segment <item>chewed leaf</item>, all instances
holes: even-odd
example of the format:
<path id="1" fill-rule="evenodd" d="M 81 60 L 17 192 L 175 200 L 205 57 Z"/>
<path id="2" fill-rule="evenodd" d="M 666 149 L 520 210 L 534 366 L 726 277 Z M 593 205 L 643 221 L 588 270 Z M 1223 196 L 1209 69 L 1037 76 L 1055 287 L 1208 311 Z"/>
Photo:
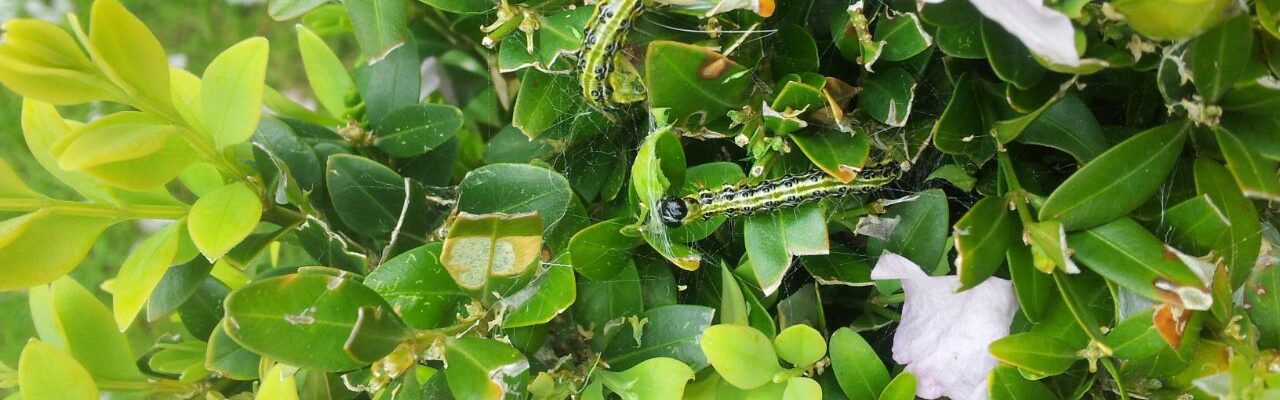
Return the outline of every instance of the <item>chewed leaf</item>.
<path id="1" fill-rule="evenodd" d="M 483 290 L 494 276 L 509 277 L 519 275 L 527 270 L 540 254 L 542 245 L 542 221 L 539 212 L 516 214 L 496 214 L 476 215 L 463 212 L 456 216 L 450 227 L 441 255 L 441 261 L 459 287 L 470 290 Z"/>

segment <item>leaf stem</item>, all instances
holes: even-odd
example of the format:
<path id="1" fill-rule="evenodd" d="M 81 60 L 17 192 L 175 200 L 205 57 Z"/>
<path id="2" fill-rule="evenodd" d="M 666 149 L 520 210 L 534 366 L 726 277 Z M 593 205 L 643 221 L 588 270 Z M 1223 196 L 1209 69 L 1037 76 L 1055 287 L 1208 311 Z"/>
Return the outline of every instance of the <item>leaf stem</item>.
<path id="1" fill-rule="evenodd" d="M 1129 398 L 1124 387 L 1123 380 L 1118 370 L 1111 359 L 1105 358 L 1100 360 L 1104 367 L 1112 377 L 1116 387 L 1116 391 L 1119 395 L 1121 400 L 1128 400 Z"/>
<path id="2" fill-rule="evenodd" d="M 15 212 L 28 212 L 44 209 L 54 213 L 91 217 L 100 217 L 122 219 L 159 219 L 176 220 L 186 217 L 189 211 L 187 207 L 179 206 L 133 205 L 122 208 L 101 204 L 76 202 L 41 198 L 34 199 L 0 199 L 0 211 Z"/>

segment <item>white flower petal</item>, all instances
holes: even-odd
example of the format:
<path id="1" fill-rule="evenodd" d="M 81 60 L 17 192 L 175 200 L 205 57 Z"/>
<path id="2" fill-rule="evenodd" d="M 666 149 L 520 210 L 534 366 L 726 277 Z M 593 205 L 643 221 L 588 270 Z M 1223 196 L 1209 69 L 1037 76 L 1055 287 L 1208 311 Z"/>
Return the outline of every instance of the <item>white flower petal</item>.
<path id="1" fill-rule="evenodd" d="M 1044 6 L 1042 0 L 969 0 L 984 16 L 996 22 L 1016 37 L 1033 52 L 1054 63 L 1074 67 L 1082 63 L 1075 49 L 1075 33 L 1070 18 L 1054 9 Z M 918 0 L 919 7 L 926 3 L 939 3 L 944 0 Z"/>
<path id="2" fill-rule="evenodd" d="M 897 279 L 901 281 L 905 295 L 901 322 L 895 333 L 892 351 L 895 362 L 902 364 L 918 378 L 917 396 L 929 399 L 945 396 L 955 400 L 987 399 L 986 377 L 997 362 L 987 352 L 990 343 L 1007 335 L 1017 306 L 1011 283 L 1004 279 L 990 278 L 978 286 L 963 292 L 956 292 L 960 284 L 957 276 L 928 276 L 914 263 L 896 254 L 886 252 L 880 258 L 870 276 L 875 280 Z"/>

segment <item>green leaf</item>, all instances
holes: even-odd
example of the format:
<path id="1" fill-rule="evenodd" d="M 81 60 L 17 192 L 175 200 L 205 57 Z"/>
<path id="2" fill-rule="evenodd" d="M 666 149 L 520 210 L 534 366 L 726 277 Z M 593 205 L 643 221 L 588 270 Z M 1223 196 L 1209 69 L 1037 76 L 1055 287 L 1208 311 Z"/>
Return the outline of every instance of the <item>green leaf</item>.
<path id="1" fill-rule="evenodd" d="M 23 350 L 19 361 L 18 380 L 21 396 L 28 399 L 73 400 L 93 400 L 99 398 L 99 392 L 91 375 L 75 359 L 51 345 L 37 340 L 30 340 Z"/>
<path id="2" fill-rule="evenodd" d="M 213 266 L 206 258 L 193 256 L 189 261 L 167 268 L 160 282 L 152 292 L 146 303 L 147 307 L 147 320 L 151 322 L 157 321 L 163 317 L 176 310 L 196 291 L 205 279 L 209 276 Z M 194 247 L 194 244 L 181 244 L 180 249 L 189 246 Z M 184 238 L 183 242 L 189 242 L 189 238 Z"/>
<path id="3" fill-rule="evenodd" d="M 225 322 L 220 322 L 216 326 L 209 339 L 204 360 L 204 367 L 210 371 L 215 371 L 223 377 L 235 380 L 250 381 L 259 379 L 259 372 L 258 367 L 261 362 L 261 356 L 246 349 L 237 343 L 226 333 Z"/>
<path id="4" fill-rule="evenodd" d="M 114 318 L 118 328 L 123 331 L 129 327 L 167 271 L 177 252 L 183 223 L 178 221 L 163 228 L 140 243 L 125 260 L 115 280 L 113 303 Z"/>
<path id="5" fill-rule="evenodd" d="M 448 105 L 420 104 L 406 107 L 394 111 L 372 126 L 376 136 L 374 145 L 396 157 L 411 157 L 428 152 L 452 138 L 462 124 L 462 112 L 456 108 Z"/>
<path id="6" fill-rule="evenodd" d="M 416 329 L 431 329 L 448 325 L 453 322 L 460 307 L 468 301 L 470 297 L 458 287 L 449 276 L 448 272 L 440 261 L 441 243 L 432 243 L 405 252 L 385 262 L 367 276 L 364 283 L 384 298 L 400 315 L 408 325 Z"/>
<path id="7" fill-rule="evenodd" d="M 490 292 L 502 290 L 489 289 L 490 285 L 512 279 L 517 279 L 528 271 L 541 254 L 543 221 L 537 212 L 517 214 L 492 214 L 476 215 L 463 212 L 454 217 L 441 251 L 440 259 L 454 281 L 463 289 L 487 297 Z"/>
<path id="8" fill-rule="evenodd" d="M 1103 153 L 1107 148 L 1106 140 L 1103 136 L 1101 127 L 1088 106 L 1073 92 L 1068 92 L 1059 100 L 1050 106 L 1018 136 L 1018 142 L 1043 146 L 1060 150 L 1069 154 L 1080 163 L 1086 163 Z"/>
<path id="9" fill-rule="evenodd" d="M 502 213 L 513 214 L 537 211 L 542 219 L 545 232 L 559 224 L 566 214 L 573 193 L 567 180 L 557 172 L 537 166 L 525 164 L 491 164 L 472 170 L 462 180 L 458 187 L 458 210 L 475 214 Z"/>
<path id="10" fill-rule="evenodd" d="M 1111 281 L 1150 299 L 1175 304 L 1192 310 L 1206 310 L 1212 301 L 1200 278 L 1190 268 L 1175 257 L 1169 257 L 1164 244 L 1139 224 L 1128 218 L 1121 218 L 1103 225 L 1069 235 L 1068 239 L 1076 260 Z"/>
<path id="11" fill-rule="evenodd" d="M 225 299 L 232 290 L 218 279 L 205 279 L 196 290 L 180 307 L 178 311 L 182 318 L 182 325 L 196 338 L 202 340 L 208 340 L 214 330 L 223 319 L 225 312 L 223 305 Z"/>
<path id="12" fill-rule="evenodd" d="M 4 86 L 26 98 L 60 105 L 82 103 L 97 100 L 119 100 L 120 92 L 99 71 L 84 54 L 74 39 L 62 28 L 50 22 L 34 18 L 30 19 L 10 19 L 4 23 L 5 42 L 0 45 L 0 81 Z"/>
<path id="13" fill-rule="evenodd" d="M 743 288 L 739 283 L 738 279 L 734 273 L 725 265 L 721 265 L 720 295 L 719 322 L 723 324 L 743 325 L 745 326 L 750 325 L 750 312 Z"/>
<path id="14" fill-rule="evenodd" d="M 985 197 L 973 206 L 954 226 L 953 231 L 957 256 L 955 263 L 963 290 L 976 286 L 984 281 L 990 276 L 1003 264 L 1005 252 L 1018 241 L 1020 224 L 1008 207 L 1006 199 L 999 197 Z"/>
<path id="15" fill-rule="evenodd" d="M 854 399 L 864 399 L 876 398 L 890 382 L 888 372 L 877 354 L 858 333 L 848 328 L 840 328 L 830 337 L 830 349 L 831 367 L 844 394 Z"/>
<path id="16" fill-rule="evenodd" d="M 773 347 L 763 333 L 753 328 L 739 325 L 716 325 L 707 328 L 702 337 L 701 346 L 708 361 L 727 382 L 741 389 L 754 389 L 772 381 L 773 375 L 783 370 L 778 366 Z"/>
<path id="17" fill-rule="evenodd" d="M 867 237 L 867 253 L 876 256 L 886 251 L 901 255 L 921 266 L 933 266 L 938 264 L 946 249 L 949 224 L 949 211 L 946 194 L 941 189 L 931 189 L 917 194 L 914 200 L 897 203 L 888 207 L 888 212 L 881 218 L 897 218 L 898 222 L 886 240 L 873 237 Z"/>
<path id="18" fill-rule="evenodd" d="M 903 370 L 894 377 L 880 394 L 878 400 L 914 400 L 917 387 L 917 379 L 914 374 Z"/>
<path id="19" fill-rule="evenodd" d="M 982 108 L 987 96 L 982 95 L 969 73 L 964 73 L 955 81 L 953 92 L 945 109 L 933 127 L 934 145 L 942 152 L 955 155 L 965 155 L 974 160 L 985 160 L 995 153 L 995 138 L 986 133 Z"/>
<path id="20" fill-rule="evenodd" d="M 1214 246 L 1215 252 L 1223 256 L 1231 275 L 1231 288 L 1238 288 L 1247 278 L 1253 269 L 1259 254 L 1262 228 L 1259 222 L 1257 212 L 1251 201 L 1246 198 L 1234 181 L 1228 171 L 1219 164 L 1204 158 L 1198 158 L 1194 164 L 1194 175 L 1197 193 L 1208 196 L 1213 205 L 1225 215 L 1229 226 L 1224 237 Z"/>
<path id="21" fill-rule="evenodd" d="M 873 40 L 885 43 L 880 59 L 887 61 L 899 61 L 906 60 L 919 54 L 928 48 L 932 43 L 932 39 L 926 31 L 915 13 L 904 13 L 894 17 L 886 18 L 877 22 L 874 31 Z"/>
<path id="22" fill-rule="evenodd" d="M 284 275 L 255 281 L 231 293 L 225 301 L 227 319 L 223 325 L 228 335 L 245 348 L 261 355 L 293 365 L 331 372 L 349 370 L 365 366 L 389 353 L 409 335 L 408 330 L 385 301 L 377 293 L 349 277 L 313 273 Z"/>
<path id="23" fill-rule="evenodd" d="M 603 354 L 604 359 L 613 369 L 627 369 L 651 359 L 662 357 L 671 357 L 691 367 L 697 372 L 709 364 L 700 346 L 704 331 L 711 325 L 715 310 L 711 308 L 697 305 L 678 304 L 649 309 L 638 316 L 640 330 L 637 335 L 637 324 L 627 324 L 622 327 L 618 339 L 614 340 Z"/>
<path id="24" fill-rule="evenodd" d="M 1180 121 L 1156 127 L 1135 135 L 1108 150 L 1087 164 L 1061 184 L 1046 200 L 1039 213 L 1039 220 L 1059 219 L 1068 231 L 1089 228 L 1123 216 L 1136 209 L 1158 190 L 1174 166 L 1187 136 L 1188 124 Z"/>
<path id="25" fill-rule="evenodd" d="M 818 400 L 822 399 L 823 392 L 822 388 L 818 382 L 810 378 L 804 377 L 792 377 L 787 380 L 786 388 L 783 395 L 783 400 Z"/>
<path id="26" fill-rule="evenodd" d="M 630 263 L 632 250 L 641 243 L 641 239 L 621 234 L 621 230 L 625 227 L 624 218 L 619 218 L 600 222 L 577 232 L 572 238 L 569 245 L 569 253 L 574 270 L 588 279 L 597 280 L 607 279 L 617 275 L 620 270 Z"/>
<path id="27" fill-rule="evenodd" d="M 1266 159 L 1254 149 L 1249 147 L 1233 134 L 1220 127 L 1215 127 L 1213 131 L 1217 142 L 1237 184 L 1246 197 L 1275 201 L 1280 200 L 1280 179 L 1276 175 L 1280 169 L 1280 162 Z"/>
<path id="28" fill-rule="evenodd" d="M 1068 344 L 1050 335 L 1038 333 L 1026 332 L 1004 337 L 993 342 L 989 345 L 989 350 L 993 357 L 1002 362 L 1019 368 L 1023 375 L 1039 379 L 1060 374 L 1068 369 L 1077 359 L 1074 349 Z"/>
<path id="29" fill-rule="evenodd" d="M 507 310 L 501 325 L 505 328 L 524 327 L 546 323 L 570 307 L 576 299 L 576 287 L 572 266 L 548 264 L 546 268 L 525 287 L 502 298 L 497 304 L 498 308 Z"/>
<path id="30" fill-rule="evenodd" d="M 895 67 L 878 72 L 863 81 L 863 89 L 858 98 L 858 106 L 873 118 L 890 126 L 899 127 L 905 126 L 911 114 L 912 107 L 915 100 L 915 91 L 917 84 L 915 77 L 904 68 Z M 908 19 L 904 17 L 899 19 Z"/>
<path id="31" fill-rule="evenodd" d="M 670 41 L 654 41 L 649 44 L 646 57 L 645 86 L 649 93 L 650 108 L 668 108 L 671 120 L 681 120 L 692 115 L 701 114 L 706 122 L 723 117 L 728 110 L 739 108 L 745 99 L 752 80 L 746 75 L 747 69 L 723 55 L 700 46 Z"/>
<path id="32" fill-rule="evenodd" d="M 779 357 L 797 367 L 804 367 L 814 364 L 826 355 L 827 345 L 825 340 L 821 334 L 811 326 L 802 324 L 796 324 L 788 327 L 780 332 L 774 339 L 773 345 Z"/>
<path id="33" fill-rule="evenodd" d="M 347 109 L 346 98 L 356 87 L 342 63 L 324 41 L 318 36 L 302 25 L 297 25 L 297 30 L 299 50 L 302 56 L 304 70 L 317 100 L 330 114 L 336 117 L 340 117 L 344 115 Z"/>
<path id="34" fill-rule="evenodd" d="M 679 193 L 685 196 L 706 189 L 713 189 L 740 182 L 745 179 L 745 175 L 741 167 L 734 163 L 728 162 L 711 162 L 690 167 L 685 172 L 684 184 Z M 672 239 L 684 243 L 690 243 L 705 239 L 715 232 L 728 219 L 722 216 L 717 216 L 707 220 L 695 220 L 673 229 L 668 229 L 668 236 Z"/>
<path id="35" fill-rule="evenodd" d="M 956 164 L 944 164 L 929 174 L 926 180 L 941 179 L 947 181 L 957 188 L 963 191 L 968 192 L 972 191 L 978 180 L 961 166 Z"/>
<path id="36" fill-rule="evenodd" d="M 583 27 L 588 26 L 595 7 L 577 7 L 572 9 L 554 11 L 541 15 L 538 19 L 538 24 L 533 41 L 534 45 L 532 55 L 527 47 L 528 43 L 525 36 L 518 33 L 510 34 L 499 43 L 498 64 L 503 73 L 512 72 L 528 67 L 533 67 L 542 72 L 571 72 L 570 66 L 565 63 L 556 64 L 561 56 L 575 52 L 581 47 L 583 40 Z"/>
<path id="37" fill-rule="evenodd" d="M 46 209 L 0 221 L 0 259 L 5 260 L 0 266 L 0 290 L 12 290 L 30 287 L 50 282 L 72 271 L 84 258 L 99 236 L 106 228 L 117 223 L 118 219 L 55 214 Z"/>
<path id="38" fill-rule="evenodd" d="M 275 21 L 282 21 L 295 18 L 300 16 L 315 8 L 328 3 L 328 0 L 270 0 L 268 4 L 268 13 Z"/>
<path id="39" fill-rule="evenodd" d="M 1182 249 L 1200 254 L 1208 253 L 1213 247 L 1217 245 L 1230 230 L 1229 221 L 1226 214 L 1206 195 L 1201 195 L 1186 200 L 1167 209 L 1164 213 L 1164 219 L 1160 233 L 1168 233 L 1169 242 Z"/>
<path id="40" fill-rule="evenodd" d="M 394 111 L 420 102 L 423 76 L 421 68 L 422 60 L 419 55 L 416 42 L 411 40 L 393 49 L 383 58 L 355 71 L 355 80 L 360 83 L 357 87 L 365 104 L 367 121 L 376 124 L 382 122 L 387 115 Z"/>
<path id="41" fill-rule="evenodd" d="M 344 2 L 357 40 L 363 52 L 370 60 L 375 62 L 381 60 L 392 50 L 405 43 L 405 37 L 409 34 L 408 23 L 408 2 L 400 0 L 368 0 L 362 1 Z"/>
<path id="42" fill-rule="evenodd" d="M 192 207 L 187 224 L 189 233 L 194 243 L 209 260 L 217 260 L 251 234 L 262 216 L 262 204 L 254 190 L 243 182 L 237 182 L 223 187 L 200 198 Z"/>
<path id="43" fill-rule="evenodd" d="M 245 40 L 229 48 L 214 58 L 204 72 L 200 92 L 204 127 L 213 139 L 217 148 L 222 149 L 248 140 L 257 128 L 262 111 L 264 83 L 269 47 L 269 42 L 265 38 L 258 37 Z"/>
<path id="44" fill-rule="evenodd" d="M 553 75 L 534 70 L 526 70 L 521 85 L 512 114 L 512 125 L 532 139 L 547 139 L 559 144 L 564 144 L 566 148 L 570 145 L 582 142 L 610 129 L 613 123 L 601 113 L 593 110 L 584 100 L 578 81 L 571 75 Z"/>
<path id="45" fill-rule="evenodd" d="M 1280 341 L 1280 269 L 1273 265 L 1262 269 L 1256 273 L 1246 286 L 1245 295 L 1245 303 L 1247 312 L 1254 325 L 1258 328 L 1260 335 L 1259 346 L 1269 348 L 1276 346 Z"/>
<path id="46" fill-rule="evenodd" d="M 517 399 L 523 398 L 526 384 L 529 380 L 529 363 L 523 355 L 509 345 L 494 340 L 479 338 L 463 338 L 448 341 L 445 346 L 446 375 L 450 389 L 458 400 L 484 400 Z"/>
<path id="47" fill-rule="evenodd" d="M 578 324 L 592 332 L 591 346 L 593 350 L 602 351 L 618 333 L 622 329 L 610 328 L 611 324 L 621 323 L 623 317 L 639 315 L 644 309 L 643 289 L 635 265 L 628 265 L 616 276 L 608 280 L 594 281 L 579 279 L 577 283 L 578 299 L 573 308 L 574 318 Z"/>
<path id="48" fill-rule="evenodd" d="M 1215 102 L 1234 86 L 1236 81 L 1243 75 L 1246 65 L 1253 54 L 1252 48 L 1253 30 L 1252 20 L 1247 13 L 1243 13 L 1219 24 L 1198 37 L 1193 41 L 1187 54 L 1187 66 L 1190 71 L 1192 80 L 1201 96 L 1210 102 Z"/>
<path id="49" fill-rule="evenodd" d="M 1228 0 L 1194 0 L 1180 2 L 1177 7 L 1171 7 L 1166 0 L 1120 0 L 1113 3 L 1113 7 L 1122 14 L 1132 28 L 1149 37 L 1160 39 L 1182 39 L 1190 37 L 1214 25 L 1222 18 L 1223 12 L 1232 2 Z"/>
<path id="50" fill-rule="evenodd" d="M 418 0 L 430 6 L 445 11 L 462 14 L 472 14 L 479 13 L 494 9 L 497 4 L 495 0 Z"/>
<path id="51" fill-rule="evenodd" d="M 797 74 L 817 71 L 819 64 L 819 56 L 816 41 L 802 26 L 789 22 L 784 22 L 778 28 L 778 46 L 771 50 L 773 70 L 777 75 Z"/>
<path id="52" fill-rule="evenodd" d="M 992 371 L 987 379 L 988 391 L 993 400 L 1043 399 L 1056 399 L 1059 398 L 1042 383 L 1025 379 L 1014 366 L 998 365 Z"/>
<path id="53" fill-rule="evenodd" d="M 128 339 L 116 327 L 110 310 L 97 299 L 94 294 L 69 277 L 63 277 L 49 285 L 32 288 L 29 292 L 31 312 L 41 340 L 71 355 L 97 380 L 103 381 L 107 380 L 142 383 L 146 381 L 146 377 L 138 370 Z"/>
<path id="54" fill-rule="evenodd" d="M 1027 47 L 1017 38 L 1010 34 L 1002 27 L 993 20 L 983 19 L 981 26 L 981 32 L 986 54 L 992 69 L 1000 79 L 1020 89 L 1028 89 L 1032 87 L 1042 79 L 1047 71 L 1035 61 Z"/>
<path id="55" fill-rule="evenodd" d="M 51 154 L 58 159 L 58 168 L 81 171 L 107 184 L 129 190 L 142 191 L 156 189 L 175 178 L 188 166 L 199 159 L 198 155 L 182 137 L 184 128 L 173 125 L 158 116 L 146 113 L 125 111 L 104 117 L 82 126 L 63 138 L 51 148 Z"/>
<path id="56" fill-rule="evenodd" d="M 1148 309 L 1129 316 L 1119 323 L 1107 333 L 1106 342 L 1112 347 L 1114 357 L 1129 360 L 1139 360 L 1154 356 L 1163 349 L 1169 348 L 1160 335 L 1153 322 L 1153 309 Z"/>
<path id="57" fill-rule="evenodd" d="M 91 10 L 88 40 L 82 39 L 91 57 L 105 75 L 145 110 L 165 114 L 172 114 L 168 60 L 162 45 L 147 27 L 116 0 L 100 0 L 94 2 Z M 70 22 L 81 36 L 79 21 L 73 17 Z"/>
<path id="58" fill-rule="evenodd" d="M 935 34 L 935 40 L 939 49 L 946 55 L 962 59 L 986 59 L 986 54 L 981 29 L 983 24 L 976 18 L 973 22 L 954 26 L 944 26 L 939 28 Z"/>
<path id="59" fill-rule="evenodd" d="M 1050 304 L 1057 298 L 1051 275 L 1040 271 L 1034 266 L 1031 251 L 1027 246 L 1009 246 L 1006 257 L 1009 269 L 1009 273 L 1019 305 L 1019 309 L 1028 321 L 1035 323 L 1044 321 Z"/>
<path id="60" fill-rule="evenodd" d="M 858 169 L 866 164 L 870 146 L 869 136 L 865 132 L 857 131 L 848 133 L 832 130 L 831 131 L 817 132 L 805 135 L 792 135 L 791 138 L 812 162 L 825 172 L 845 182 L 852 181 Z"/>
<path id="61" fill-rule="evenodd" d="M 829 252 L 826 220 L 819 205 L 812 204 L 790 209 L 786 209 L 770 213 L 754 215 L 745 219 L 744 238 L 747 256 L 751 261 L 756 282 L 766 295 L 771 295 L 777 290 L 791 264 L 792 256 L 823 255 Z"/>
<path id="62" fill-rule="evenodd" d="M 688 366 L 678 360 L 665 357 L 655 357 L 644 361 L 622 372 L 602 371 L 597 373 L 604 385 L 624 399 L 645 400 L 655 400 L 683 398 L 686 383 L 694 378 L 694 371 Z"/>
<path id="63" fill-rule="evenodd" d="M 297 400 L 299 397 L 297 391 L 297 385 L 294 375 L 286 372 L 287 365 L 277 364 L 270 368 L 261 382 L 261 386 L 255 396 L 255 400 Z"/>
<path id="64" fill-rule="evenodd" d="M 337 154 L 329 157 L 327 171 L 327 189 L 334 208 L 344 224 L 356 232 L 378 240 L 390 241 L 395 237 L 402 237 L 424 242 L 423 236 L 443 218 L 443 212 L 437 212 L 431 209 L 433 202 L 409 200 L 426 198 L 423 187 L 416 182 L 401 176 L 389 168 L 370 159 L 348 154 Z"/>

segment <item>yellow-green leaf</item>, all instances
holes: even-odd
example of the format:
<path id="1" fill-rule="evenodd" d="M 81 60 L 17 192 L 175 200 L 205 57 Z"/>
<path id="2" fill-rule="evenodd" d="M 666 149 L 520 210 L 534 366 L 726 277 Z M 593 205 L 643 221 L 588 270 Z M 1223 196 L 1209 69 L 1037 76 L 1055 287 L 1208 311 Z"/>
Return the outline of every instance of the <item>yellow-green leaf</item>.
<path id="1" fill-rule="evenodd" d="M 167 56 L 161 44 L 147 27 L 116 0 L 96 0 L 92 7 L 87 46 L 91 57 L 107 77 L 123 90 L 126 95 L 135 99 L 134 103 L 150 111 L 165 113 L 173 111 L 171 99 Z M 78 21 L 72 20 L 73 24 L 78 28 Z"/>
<path id="2" fill-rule="evenodd" d="M 129 190 L 142 191 L 155 189 L 172 180 L 188 166 L 200 158 L 183 137 L 183 129 L 151 114 L 126 111 L 103 117 L 77 129 L 54 144 L 50 151 L 58 160 L 58 166 L 63 169 L 81 171 L 109 185 Z"/>
<path id="3" fill-rule="evenodd" d="M 348 93 L 354 90 L 354 83 L 342 63 L 324 41 L 320 39 L 317 35 L 302 25 L 298 25 L 297 29 L 299 50 L 302 56 L 304 69 L 318 102 L 334 116 L 340 116 L 345 113 L 347 108 L 345 100 Z"/>
<path id="4" fill-rule="evenodd" d="M 295 379 L 293 374 L 285 372 L 286 366 L 282 364 L 275 364 L 268 372 L 264 378 L 254 400 L 299 400 Z"/>
<path id="5" fill-rule="evenodd" d="M 110 100 L 116 98 L 113 87 L 83 53 L 70 34 L 52 23 L 36 19 L 17 19 L 3 23 L 5 41 L 0 44 L 0 83 L 24 97 L 61 105 L 82 103 L 97 100 Z"/>
<path id="6" fill-rule="evenodd" d="M 27 399 L 58 400 L 98 400 L 99 393 L 91 375 L 73 358 L 54 347 L 38 340 L 31 340 L 23 350 L 19 363 L 19 383 L 22 396 Z"/>
<path id="7" fill-rule="evenodd" d="M 259 221 L 263 210 L 262 205 L 255 191 L 243 182 L 237 182 L 223 187 L 200 198 L 191 209 L 188 222 L 189 233 L 196 246 L 211 261 L 219 258 L 250 234 Z"/>
<path id="8" fill-rule="evenodd" d="M 44 197 L 28 187 L 24 181 L 18 175 L 4 160 L 0 160 L 0 199 L 27 199 L 40 198 Z"/>
<path id="9" fill-rule="evenodd" d="M 173 223 L 163 228 L 139 244 L 130 254 L 121 267 L 115 281 L 113 301 L 113 309 L 116 325 L 122 331 L 128 328 L 147 301 L 174 259 L 179 246 L 182 223 Z"/>
<path id="10" fill-rule="evenodd" d="M 202 113 L 207 131 L 219 149 L 243 142 L 252 136 L 260 120 L 264 91 L 264 82 L 269 45 L 265 38 L 255 37 L 243 41 L 229 48 L 217 56 L 205 70 L 201 87 Z"/>
<path id="11" fill-rule="evenodd" d="M 76 267 L 85 256 L 103 230 L 120 220 L 109 218 L 73 216 L 53 213 L 46 209 L 0 222 L 0 268 L 0 290 L 11 290 L 29 287 L 50 282 L 66 274 Z"/>
<path id="12" fill-rule="evenodd" d="M 451 225 L 441 253 L 441 261 L 457 284 L 463 289 L 488 293 L 485 289 L 494 278 L 519 276 L 530 270 L 529 266 L 538 258 L 542 249 L 542 221 L 539 213 L 474 215 L 465 212 L 458 215 Z"/>

